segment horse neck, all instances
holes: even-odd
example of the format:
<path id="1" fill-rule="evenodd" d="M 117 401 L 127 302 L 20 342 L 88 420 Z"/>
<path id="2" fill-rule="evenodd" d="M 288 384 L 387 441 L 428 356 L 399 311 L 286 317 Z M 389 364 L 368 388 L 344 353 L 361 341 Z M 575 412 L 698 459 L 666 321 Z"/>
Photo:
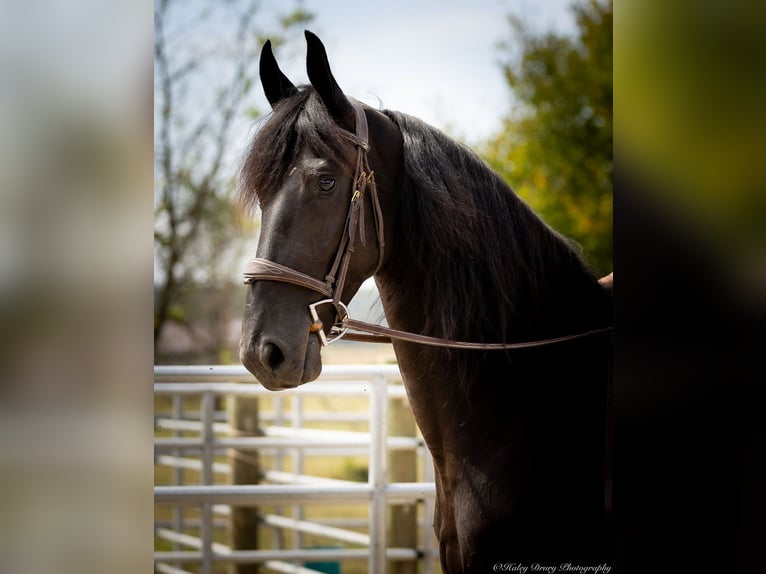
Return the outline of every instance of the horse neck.
<path id="1" fill-rule="evenodd" d="M 454 293 L 446 303 L 450 306 L 449 312 L 459 311 L 461 305 L 465 306 L 467 315 L 486 317 L 494 313 L 498 324 L 492 325 L 476 323 L 474 328 L 460 333 L 439 331 L 437 317 L 447 312 L 440 306 L 438 289 L 434 292 L 433 281 L 426 280 L 422 267 L 404 263 L 405 269 L 379 274 L 376 279 L 387 322 L 394 328 L 432 336 L 487 343 L 518 342 L 569 335 L 610 326 L 612 319 L 612 298 L 585 272 L 576 269 L 557 269 L 548 276 L 545 283 L 536 294 L 530 293 L 528 289 L 519 289 L 512 300 L 499 302 L 486 286 L 478 281 L 472 293 L 464 293 L 463 300 L 455 300 Z M 471 274 L 470 269 L 464 269 L 464 273 Z M 469 316 L 464 322 L 471 324 Z"/>
<path id="2" fill-rule="evenodd" d="M 438 289 L 449 289 L 449 273 L 439 282 L 425 259 L 422 265 L 413 260 L 414 252 L 402 245 L 421 245 L 424 252 L 433 252 L 434 266 L 445 266 L 445 257 L 438 255 L 443 246 L 428 244 L 429 234 L 399 235 L 393 238 L 390 262 L 376 277 L 387 321 L 394 328 L 441 337 L 446 333 L 431 331 L 440 325 L 432 317 L 446 314 L 441 305 L 450 305 L 450 312 L 465 308 L 468 314 L 477 313 L 476 329 L 466 334 L 447 337 L 486 342 L 514 342 L 573 334 L 611 325 L 611 299 L 564 241 L 531 213 L 525 227 L 529 233 L 549 234 L 547 247 L 535 253 L 538 277 L 526 277 L 517 271 L 531 260 L 516 253 L 493 253 L 493 257 L 505 256 L 517 288 L 501 301 L 487 292 L 497 293 L 499 286 L 476 283 L 472 292 L 464 292 L 462 301 L 449 292 L 445 298 Z M 394 347 L 415 417 L 432 454 L 437 468 L 437 482 L 449 491 L 452 478 L 463 471 L 453 466 L 492 457 L 487 451 L 509 453 L 505 433 L 493 434 L 489 430 L 508 428 L 512 417 L 514 425 L 526 424 L 524 416 L 519 419 L 505 406 L 532 401 L 526 393 L 531 382 L 540 383 L 555 394 L 558 385 L 583 388 L 601 376 L 601 371 L 579 363 L 573 368 L 570 353 L 583 352 L 584 341 L 573 346 L 565 345 L 546 349 L 542 364 L 528 354 L 508 354 L 501 352 L 454 351 L 395 341 Z M 461 280 L 472 277 L 482 278 L 482 271 L 472 267 L 486 265 L 488 261 L 452 260 L 452 272 L 462 273 Z M 586 415 L 598 418 L 604 410 L 598 402 Z M 493 315 L 500 326 L 480 322 Z M 603 340 L 592 342 L 604 347 Z M 570 404 L 581 406 L 575 398 Z M 530 284 L 539 290 L 531 293 Z"/>
<path id="3" fill-rule="evenodd" d="M 568 243 L 547 225 L 517 196 L 513 190 L 472 151 L 416 118 L 395 112 L 384 112 L 402 135 L 401 167 L 391 193 L 393 222 L 387 223 L 390 260 L 378 278 L 383 290 L 388 292 L 384 305 L 389 323 L 438 337 L 483 338 L 484 342 L 511 341 L 534 337 L 557 336 L 609 323 L 609 301 L 594 276 Z"/>

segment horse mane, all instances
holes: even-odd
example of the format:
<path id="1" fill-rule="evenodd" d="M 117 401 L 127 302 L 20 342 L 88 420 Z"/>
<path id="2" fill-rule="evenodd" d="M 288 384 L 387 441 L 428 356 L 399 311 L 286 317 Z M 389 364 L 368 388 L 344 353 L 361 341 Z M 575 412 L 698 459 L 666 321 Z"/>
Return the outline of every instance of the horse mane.
<path id="1" fill-rule="evenodd" d="M 398 126 L 403 138 L 403 170 L 394 193 L 394 243 L 389 251 L 397 256 L 382 270 L 394 279 L 390 283 L 397 294 L 389 303 L 394 313 L 417 297 L 425 318 L 425 325 L 411 326 L 428 335 L 480 342 L 511 342 L 532 337 L 570 334 L 584 322 L 593 324 L 593 317 L 582 319 L 589 310 L 587 303 L 572 309 L 571 300 L 592 301 L 605 293 L 574 247 L 541 220 L 492 169 L 487 166 L 473 151 L 418 119 L 402 113 L 384 110 L 385 115 Z M 337 124 L 311 86 L 301 86 L 295 95 L 280 100 L 259 127 L 243 158 L 238 196 L 241 207 L 251 210 L 266 203 L 279 189 L 296 156 L 305 148 L 333 162 L 351 177 L 355 151 L 344 129 Z M 582 316 L 573 319 L 567 313 Z M 398 315 L 408 315 L 403 308 Z"/>
<path id="2" fill-rule="evenodd" d="M 355 151 L 349 140 L 347 132 L 339 126 L 329 113 L 312 86 L 300 86 L 297 94 L 280 100 L 259 127 L 251 143 L 246 150 L 240 172 L 238 199 L 240 206 L 247 211 L 252 211 L 258 204 L 263 205 L 279 188 L 299 151 L 309 148 L 320 157 L 334 161 L 339 169 L 351 177 Z"/>
<path id="3" fill-rule="evenodd" d="M 572 320 L 561 314 L 584 311 L 563 310 L 571 305 L 573 290 L 600 291 L 596 278 L 571 244 L 542 221 L 501 178 L 471 150 L 418 119 L 400 112 L 384 111 L 399 128 L 403 139 L 403 175 L 395 193 L 395 244 L 391 247 L 397 258 L 386 271 L 394 279 L 390 282 L 397 294 L 391 302 L 397 315 L 406 316 L 406 310 L 396 311 L 397 302 L 406 305 L 416 293 L 424 315 L 423 334 L 454 339 L 484 342 L 510 342 L 536 336 L 571 334 Z"/>

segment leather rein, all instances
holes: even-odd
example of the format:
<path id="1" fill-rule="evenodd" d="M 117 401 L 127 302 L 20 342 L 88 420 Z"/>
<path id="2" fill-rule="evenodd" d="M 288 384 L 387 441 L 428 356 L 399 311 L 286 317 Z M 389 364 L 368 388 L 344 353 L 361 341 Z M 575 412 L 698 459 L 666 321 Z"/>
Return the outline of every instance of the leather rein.
<path id="1" fill-rule="evenodd" d="M 528 342 L 512 343 L 484 343 L 466 342 L 423 335 L 369 323 L 351 318 L 347 307 L 340 299 L 345 283 L 351 257 L 358 236 L 362 246 L 366 245 L 364 213 L 364 198 L 367 194 L 371 199 L 379 253 L 377 268 L 373 274 L 377 273 L 383 263 L 385 250 L 383 217 L 372 171 L 369 166 L 367 154 L 370 148 L 367 119 L 361 104 L 353 99 L 349 98 L 355 114 L 355 134 L 345 133 L 357 149 L 354 179 L 354 189 L 348 209 L 343 234 L 330 270 L 323 281 L 291 268 L 263 258 L 252 258 L 245 264 L 244 283 L 249 284 L 259 280 L 275 281 L 299 286 L 321 294 L 326 297 L 308 306 L 312 322 L 308 331 L 317 333 L 323 346 L 328 345 L 341 339 L 363 342 L 390 343 L 393 339 L 433 346 L 461 349 L 488 350 L 507 350 L 539 347 L 612 331 L 610 327 L 564 336 Z M 336 323 L 330 328 L 329 338 L 318 315 L 317 307 L 330 303 L 336 309 Z"/>

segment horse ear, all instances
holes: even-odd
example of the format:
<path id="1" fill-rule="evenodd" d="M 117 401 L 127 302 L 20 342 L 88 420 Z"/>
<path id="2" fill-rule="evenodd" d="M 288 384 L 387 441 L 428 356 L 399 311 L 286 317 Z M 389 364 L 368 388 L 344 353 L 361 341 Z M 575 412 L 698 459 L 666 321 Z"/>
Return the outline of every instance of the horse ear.
<path id="1" fill-rule="evenodd" d="M 307 57 L 307 68 L 309 79 L 331 115 L 345 127 L 353 130 L 354 124 L 354 111 L 351 104 L 337 83 L 331 72 L 325 47 L 317 36 L 306 29 L 305 36 L 308 44 Z"/>
<path id="2" fill-rule="evenodd" d="M 264 89 L 265 94 L 272 108 L 282 99 L 293 94 L 297 93 L 297 89 L 287 77 L 282 73 L 274 56 L 271 45 L 271 41 L 267 40 L 261 51 L 259 69 L 260 76 Z"/>

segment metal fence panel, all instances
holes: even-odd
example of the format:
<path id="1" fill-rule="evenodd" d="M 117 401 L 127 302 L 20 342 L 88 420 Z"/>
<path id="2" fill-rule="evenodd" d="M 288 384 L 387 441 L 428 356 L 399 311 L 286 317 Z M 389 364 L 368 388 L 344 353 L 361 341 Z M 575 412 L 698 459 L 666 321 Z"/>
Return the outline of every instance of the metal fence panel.
<path id="1" fill-rule="evenodd" d="M 218 436 L 232 431 L 215 409 L 217 397 L 275 397 L 274 393 L 253 382 L 252 375 L 240 366 L 155 366 L 155 395 L 172 397 L 172 413 L 156 417 L 158 428 L 172 432 L 172 437 L 155 437 L 155 464 L 173 467 L 172 486 L 155 486 L 155 504 L 173 507 L 170 523 L 154 527 L 157 536 L 172 543 L 172 550 L 154 552 L 157 572 L 187 572 L 181 565 L 198 563 L 202 574 L 212 574 L 215 563 L 226 562 L 233 564 L 259 563 L 274 571 L 315 572 L 289 563 L 299 561 L 323 561 L 367 558 L 369 572 L 385 574 L 389 561 L 423 560 L 426 574 L 434 571 L 435 548 L 431 527 L 435 489 L 430 458 L 421 438 L 387 436 L 388 402 L 391 397 L 406 397 L 402 386 L 389 384 L 400 376 L 396 365 L 326 365 L 319 380 L 291 391 L 281 391 L 267 420 L 286 425 L 267 429 L 262 436 Z M 299 510 L 294 518 L 271 514 L 260 517 L 264 525 L 292 531 L 299 546 L 304 534 L 320 535 L 363 548 L 234 550 L 213 540 L 214 529 L 223 519 L 214 520 L 214 514 L 229 518 L 231 507 L 251 507 L 266 505 L 285 505 Z M 343 413 L 336 417 L 307 417 L 303 411 L 303 396 L 332 397 L 365 397 L 369 402 L 369 433 L 301 428 L 305 420 L 344 421 L 360 420 L 359 414 Z M 276 454 L 280 469 L 266 471 L 262 476 L 280 484 L 216 485 L 216 475 L 227 475 L 231 465 L 215 461 L 215 457 L 228 449 Z M 368 482 L 361 482 L 309 476 L 303 473 L 303 456 L 317 452 L 368 454 Z M 422 548 L 388 548 L 386 543 L 387 509 L 390 504 L 424 503 L 423 540 Z M 302 504 L 315 503 L 368 503 L 368 535 L 304 518 Z M 398 449 L 413 450 L 425 456 L 424 471 L 427 482 L 388 483 L 387 452 Z M 200 485 L 182 484 L 184 468 L 199 473 Z M 200 397 L 199 410 L 183 410 L 184 397 Z M 280 470 L 285 451 L 292 453 L 292 473 Z M 199 509 L 199 518 L 183 520 L 184 507 Z M 281 412 L 284 397 L 293 399 L 290 413 Z M 193 524 L 200 536 L 183 533 Z M 182 434 L 197 433 L 197 438 Z"/>

